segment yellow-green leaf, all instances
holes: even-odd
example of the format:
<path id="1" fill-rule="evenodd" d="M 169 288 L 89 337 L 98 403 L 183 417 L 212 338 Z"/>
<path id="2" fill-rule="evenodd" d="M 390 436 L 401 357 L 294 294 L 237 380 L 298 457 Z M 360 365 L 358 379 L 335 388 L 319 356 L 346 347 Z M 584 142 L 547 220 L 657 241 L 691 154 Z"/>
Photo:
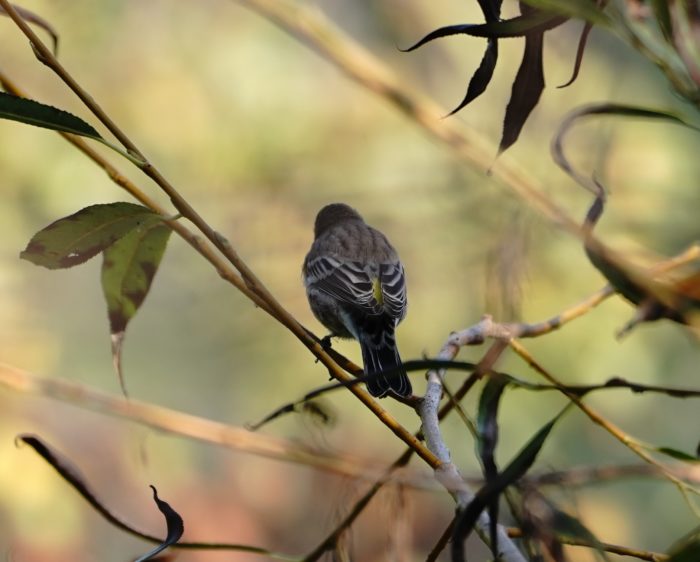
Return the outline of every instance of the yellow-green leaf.
<path id="1" fill-rule="evenodd" d="M 58 220 L 44 228 L 33 236 L 25 250 L 21 252 L 20 257 L 33 263 L 51 269 L 67 268 L 83 263 L 108 247 L 132 230 L 159 216 L 146 207 L 130 203 L 120 202 L 108 204 L 100 204 L 87 207 L 71 215 Z"/>

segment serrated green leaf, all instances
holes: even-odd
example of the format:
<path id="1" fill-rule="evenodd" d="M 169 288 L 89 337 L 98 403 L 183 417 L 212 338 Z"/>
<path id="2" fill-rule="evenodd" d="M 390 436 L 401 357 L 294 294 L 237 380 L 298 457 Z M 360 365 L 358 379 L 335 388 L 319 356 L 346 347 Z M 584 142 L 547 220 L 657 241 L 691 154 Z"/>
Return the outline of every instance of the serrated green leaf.
<path id="1" fill-rule="evenodd" d="M 103 142 L 104 140 L 96 129 L 78 117 L 68 112 L 33 100 L 12 95 L 0 91 L 0 118 L 7 119 L 35 126 L 92 138 Z"/>
<path id="2" fill-rule="evenodd" d="M 106 204 L 100 204 L 87 207 L 74 214 L 55 221 L 34 235 L 20 257 L 33 263 L 51 269 L 67 268 L 83 263 L 105 249 L 135 228 L 149 220 L 159 216 L 146 207 L 125 202 Z"/>
<path id="3" fill-rule="evenodd" d="M 124 333 L 128 323 L 138 310 L 148 293 L 165 251 L 172 230 L 160 222 L 147 221 L 144 225 L 134 229 L 104 251 L 101 279 L 102 288 L 107 305 L 112 341 L 113 360 L 124 395 L 127 395 L 121 360 Z"/>

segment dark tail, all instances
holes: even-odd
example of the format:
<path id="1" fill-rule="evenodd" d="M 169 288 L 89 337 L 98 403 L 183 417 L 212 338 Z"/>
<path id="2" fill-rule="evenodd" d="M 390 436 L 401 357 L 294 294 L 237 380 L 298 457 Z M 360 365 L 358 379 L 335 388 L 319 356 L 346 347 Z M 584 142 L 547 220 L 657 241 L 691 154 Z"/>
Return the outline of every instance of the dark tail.
<path id="1" fill-rule="evenodd" d="M 396 367 L 401 367 L 402 363 L 396 346 L 393 330 L 370 336 L 360 341 L 363 359 L 364 371 L 366 375 L 377 373 Z M 412 387 L 405 370 L 401 368 L 396 372 L 371 378 L 366 381 L 367 389 L 372 396 L 383 398 L 391 391 L 402 397 L 406 397 L 412 395 Z"/>

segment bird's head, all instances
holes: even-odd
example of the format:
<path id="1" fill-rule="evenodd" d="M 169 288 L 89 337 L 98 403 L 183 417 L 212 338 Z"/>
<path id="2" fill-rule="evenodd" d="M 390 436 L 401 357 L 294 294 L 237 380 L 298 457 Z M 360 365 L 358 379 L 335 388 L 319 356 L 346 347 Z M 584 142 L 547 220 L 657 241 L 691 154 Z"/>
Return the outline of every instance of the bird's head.
<path id="1" fill-rule="evenodd" d="M 362 217 L 351 207 L 343 203 L 332 203 L 322 208 L 318 213 L 315 220 L 314 233 L 316 239 L 329 228 L 347 220 L 356 220 L 363 221 Z"/>

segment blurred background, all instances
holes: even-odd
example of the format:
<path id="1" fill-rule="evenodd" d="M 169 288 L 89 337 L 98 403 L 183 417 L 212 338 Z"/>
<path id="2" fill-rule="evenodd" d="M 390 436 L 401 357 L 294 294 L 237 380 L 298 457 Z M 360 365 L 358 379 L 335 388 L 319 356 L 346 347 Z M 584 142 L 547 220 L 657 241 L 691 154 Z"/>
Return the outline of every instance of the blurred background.
<path id="1" fill-rule="evenodd" d="M 481 171 L 471 169 L 383 100 L 357 86 L 311 50 L 254 13 L 231 1 L 25 1 L 21 5 L 47 18 L 61 34 L 60 60 L 187 199 L 235 248 L 289 311 L 320 336 L 325 333 L 308 309 L 299 267 L 311 242 L 314 214 L 326 203 L 343 200 L 392 239 L 406 265 L 410 312 L 397 334 L 404 360 L 436 353 L 451 332 L 474 324 L 486 312 L 501 320 L 542 321 L 605 285 L 575 239 L 548 224 Z M 314 548 L 368 484 L 167 435 L 44 397 L 0 390 L 0 548 L 14 561 L 132 560 L 151 547 L 108 525 L 35 454 L 13 444 L 16 433 L 36 432 L 71 458 L 110 507 L 139 527 L 160 535 L 164 525 L 150 498 L 149 483 L 184 516 L 187 540 L 240 542 L 300 555 Z M 129 327 L 123 356 L 127 383 L 132 397 L 240 427 L 327 382 L 327 374 L 297 340 L 218 277 L 211 267 L 178 238 L 173 236 L 147 301 Z M 47 271 L 17 258 L 34 232 L 59 218 L 94 203 L 130 200 L 96 166 L 54 133 L 2 120 L 0 124 L 0 361 L 44 376 L 65 379 L 119 396 L 119 384 L 112 368 L 107 317 L 99 282 L 100 259 L 66 271 Z M 699 137 L 672 125 L 610 118 L 589 120 L 570 135 L 569 153 L 582 171 L 596 171 L 613 193 L 598 232 L 613 248 L 640 255 L 677 253 L 699 237 Z M 543 183 L 550 197 L 581 219 L 592 200 L 552 163 L 548 143 L 566 112 L 587 102 L 614 101 L 687 111 L 657 69 L 609 33 L 593 30 L 579 79 L 569 89 L 556 89 L 570 77 L 581 23 L 569 23 L 545 35 L 546 91 L 509 155 Z M 317 7 L 409 83 L 450 109 L 458 104 L 483 53 L 483 40 L 459 37 L 437 41 L 409 54 L 398 52 L 438 26 L 482 20 L 476 2 L 392 0 L 366 1 L 326 0 Z M 618 375 L 646 384 L 698 387 L 698 348 L 679 326 L 661 322 L 640 327 L 620 342 L 613 335 L 634 313 L 622 299 L 613 298 L 565 329 L 526 344 L 540 363 L 568 383 L 593 383 Z M 661 551 L 698 523 L 677 490 L 664 480 L 626 480 L 553 492 L 551 497 L 583 520 L 601 540 Z M 453 515 L 453 501 L 444 493 L 387 487 L 360 518 L 346 544 L 356 561 L 423 560 Z M 363 458 L 380 467 L 395 460 L 404 446 L 347 392 L 335 392 L 324 400 L 337 420 L 328 428 L 302 416 L 286 416 L 262 431 Z M 589 404 L 631 435 L 654 444 L 695 451 L 700 427 L 697 403 L 614 390 L 589 397 Z M 637 458 L 575 410 L 561 422 L 539 456 L 537 471 L 583 466 L 637 463 Z M 35 59 L 24 36 L 5 18 L 0 18 L 0 68 L 33 98 L 73 112 L 98 125 L 62 83 Z M 508 391 L 500 411 L 501 437 L 497 460 L 503 465 L 565 403 L 558 395 Z M 521 58 L 522 40 L 502 41 L 499 63 L 487 93 L 453 118 L 497 145 L 510 87 Z M 473 442 L 456 416 L 445 422 L 445 436 L 463 473 L 479 475 Z M 179 552 L 178 561 L 261 560 L 253 554 Z M 167 206 L 157 188 L 128 164 L 109 154 L 127 175 Z M 382 404 L 412 431 L 419 419 L 403 405 L 386 400 Z M 528 380 L 539 380 L 521 361 L 509 356 L 498 367 Z M 359 363 L 359 348 L 351 341 L 333 345 Z M 584 549 L 569 549 L 571 561 L 594 560 Z M 414 458 L 409 472 L 430 476 L 430 469 Z M 478 361 L 484 349 L 464 350 L 459 358 Z M 478 394 L 473 391 L 464 408 L 474 415 Z M 415 393 L 424 393 L 423 376 L 413 374 Z M 456 372 L 447 377 L 455 389 L 463 376 Z M 517 11 L 513 1 L 504 3 L 506 16 Z"/>

